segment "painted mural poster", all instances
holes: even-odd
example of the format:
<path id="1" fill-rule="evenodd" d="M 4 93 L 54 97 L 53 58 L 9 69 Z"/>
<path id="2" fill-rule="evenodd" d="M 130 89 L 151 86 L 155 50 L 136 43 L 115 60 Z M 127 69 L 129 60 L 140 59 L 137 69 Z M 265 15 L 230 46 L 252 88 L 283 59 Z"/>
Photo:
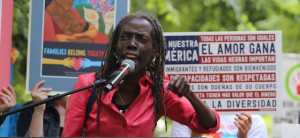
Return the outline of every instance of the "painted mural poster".
<path id="1" fill-rule="evenodd" d="M 256 32 L 212 32 L 190 33 L 166 33 L 165 37 L 167 45 L 167 57 L 165 71 L 171 77 L 177 74 L 185 77 L 191 85 L 191 89 L 195 92 L 198 97 L 206 102 L 210 106 L 218 111 L 223 113 L 244 111 L 262 113 L 276 113 L 281 107 L 280 93 L 281 91 L 281 56 L 282 52 L 281 35 L 281 31 L 258 31 Z"/>
<path id="2" fill-rule="evenodd" d="M 128 1 L 114 0 L 31 0 L 31 36 L 29 44 L 30 48 L 29 84 L 27 86 L 27 90 L 32 88 L 33 85 L 40 80 L 46 80 L 46 85 L 53 88 L 56 91 L 62 91 L 71 90 L 78 76 L 79 75 L 96 71 L 100 66 L 110 35 L 114 28 L 114 26 L 120 18 L 128 12 Z M 38 28 L 42 29 L 39 31 L 35 30 Z M 33 67 L 37 67 L 39 69 L 33 69 Z M 38 24 L 37 26 L 33 24 Z"/>
<path id="3" fill-rule="evenodd" d="M 282 106 L 283 106 L 281 114 L 275 115 L 273 116 L 272 125 L 272 137 L 275 138 L 280 138 L 281 134 L 282 133 L 281 128 L 283 124 L 296 124 L 298 123 L 298 119 L 300 112 L 300 55 L 298 54 L 284 54 L 283 57 L 283 61 L 282 65 L 284 68 L 282 69 L 283 79 L 281 80 L 283 87 L 284 85 L 282 92 Z"/>
<path id="4" fill-rule="evenodd" d="M 115 10 L 114 1 L 90 0 L 85 1 L 63 0 L 45 0 L 44 21 L 43 47 L 42 51 L 42 76 L 76 77 L 81 74 L 95 71 L 100 65 L 100 59 L 103 57 L 104 51 L 109 40 L 108 36 L 112 31 L 114 23 L 114 14 Z"/>

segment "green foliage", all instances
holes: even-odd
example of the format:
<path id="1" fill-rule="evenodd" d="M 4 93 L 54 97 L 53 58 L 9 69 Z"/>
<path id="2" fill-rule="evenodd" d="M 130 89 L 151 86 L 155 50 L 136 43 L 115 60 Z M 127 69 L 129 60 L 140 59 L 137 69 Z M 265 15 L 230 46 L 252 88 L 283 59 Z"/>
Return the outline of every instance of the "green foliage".
<path id="1" fill-rule="evenodd" d="M 30 95 L 26 94 L 25 90 L 25 86 L 26 87 L 24 82 L 26 82 L 25 77 L 19 72 L 15 71 L 14 74 L 14 81 L 13 79 L 14 86 L 13 86 L 15 91 L 17 95 L 17 103 L 24 103 L 28 101 L 32 100 Z"/>
<path id="2" fill-rule="evenodd" d="M 173 6 L 170 0 L 151 0 L 147 2 L 144 0 L 138 0 L 134 1 L 131 1 L 131 7 L 130 11 L 133 12 L 146 12 L 151 13 L 151 14 L 156 16 L 159 19 L 163 19 L 159 22 L 163 25 L 164 24 L 170 24 L 178 26 L 180 26 L 180 22 L 179 17 L 180 17 L 179 13 Z"/>
<path id="3" fill-rule="evenodd" d="M 180 0 L 131 0 L 131 12 L 135 12 L 139 11 L 151 13 L 157 17 L 162 25 L 165 32 L 192 32 L 215 31 L 247 31 L 270 30 L 281 30 L 282 34 L 283 52 L 288 53 L 300 53 L 300 48 L 298 48 L 300 32 L 300 11 L 299 9 L 300 1 L 296 0 L 248 0 L 244 1 L 238 0 L 190 0 L 186 1 Z"/>
<path id="4" fill-rule="evenodd" d="M 27 54 L 28 30 L 29 12 L 29 0 L 14 0 L 13 11 L 12 37 L 12 46 L 16 48 L 20 53 L 14 66 L 13 75 L 13 86 L 15 91 L 17 95 L 17 103 L 23 103 L 31 99 L 30 95 L 26 95 L 25 89 L 26 83 L 26 74 Z"/>

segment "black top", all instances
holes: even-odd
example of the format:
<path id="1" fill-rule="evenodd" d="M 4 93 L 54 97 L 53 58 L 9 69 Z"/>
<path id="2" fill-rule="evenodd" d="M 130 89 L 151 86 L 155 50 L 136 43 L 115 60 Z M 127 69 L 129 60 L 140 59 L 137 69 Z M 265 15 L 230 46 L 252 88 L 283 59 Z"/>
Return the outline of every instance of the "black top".
<path id="1" fill-rule="evenodd" d="M 4 121 L 6 117 L 0 117 L 0 127 Z"/>
<path id="2" fill-rule="evenodd" d="M 54 105 L 53 101 L 50 101 L 46 103 L 46 108 L 44 112 L 43 121 L 43 132 L 45 137 L 56 137 L 61 136 L 60 131 L 61 131 L 60 124 L 60 118 L 59 114 Z M 32 115 L 33 115 L 34 107 L 32 108 L 30 108 L 21 112 L 20 113 L 17 123 L 17 136 L 22 137 L 24 137 L 27 132 L 29 129 L 31 121 Z M 28 102 L 23 105 L 26 105 L 31 103 L 33 102 Z"/>

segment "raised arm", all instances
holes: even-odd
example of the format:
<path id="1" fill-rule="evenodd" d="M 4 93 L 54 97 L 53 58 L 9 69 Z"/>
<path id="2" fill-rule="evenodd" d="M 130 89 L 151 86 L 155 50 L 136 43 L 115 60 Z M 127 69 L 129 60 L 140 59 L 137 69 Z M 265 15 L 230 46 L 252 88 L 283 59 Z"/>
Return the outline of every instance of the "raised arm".
<path id="1" fill-rule="evenodd" d="M 44 111 L 46 107 L 46 105 L 44 104 L 37 106 L 34 109 L 34 110 L 31 121 L 29 131 L 29 135 L 33 137 L 41 137 L 44 135 L 43 132 L 43 119 Z M 39 81 L 33 88 L 31 92 L 31 97 L 32 95 L 33 102 L 36 102 L 47 98 L 48 97 L 48 93 L 52 91 L 52 89 L 50 88 L 39 88 L 46 82 L 44 81 Z"/>
<path id="2" fill-rule="evenodd" d="M 205 129 L 216 127 L 217 123 L 217 121 L 216 117 L 210 107 L 208 106 L 202 101 L 190 90 L 190 86 L 185 78 L 177 75 L 177 76 L 172 77 L 169 83 L 169 86 L 172 92 L 176 94 L 180 97 L 185 96 L 192 105 L 197 115 L 197 117 L 199 121 L 199 125 L 203 127 Z"/>

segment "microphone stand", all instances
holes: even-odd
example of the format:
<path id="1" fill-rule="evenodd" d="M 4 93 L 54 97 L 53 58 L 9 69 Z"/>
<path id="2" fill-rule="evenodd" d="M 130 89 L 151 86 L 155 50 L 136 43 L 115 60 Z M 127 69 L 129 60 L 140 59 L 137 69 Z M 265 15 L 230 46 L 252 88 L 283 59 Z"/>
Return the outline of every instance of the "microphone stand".
<path id="1" fill-rule="evenodd" d="M 19 108 L 11 111 L 3 112 L 0 113 L 0 118 L 16 113 L 26 109 L 34 107 L 45 103 L 49 101 L 55 100 L 65 96 L 68 95 L 78 92 L 82 91 L 83 90 L 88 89 L 92 87 L 95 87 L 106 84 L 106 80 L 104 79 L 100 79 L 102 80 L 97 80 L 91 85 L 86 86 L 78 89 L 67 92 L 61 94 L 57 94 L 53 96 L 43 100 L 35 102 L 32 103 Z"/>

